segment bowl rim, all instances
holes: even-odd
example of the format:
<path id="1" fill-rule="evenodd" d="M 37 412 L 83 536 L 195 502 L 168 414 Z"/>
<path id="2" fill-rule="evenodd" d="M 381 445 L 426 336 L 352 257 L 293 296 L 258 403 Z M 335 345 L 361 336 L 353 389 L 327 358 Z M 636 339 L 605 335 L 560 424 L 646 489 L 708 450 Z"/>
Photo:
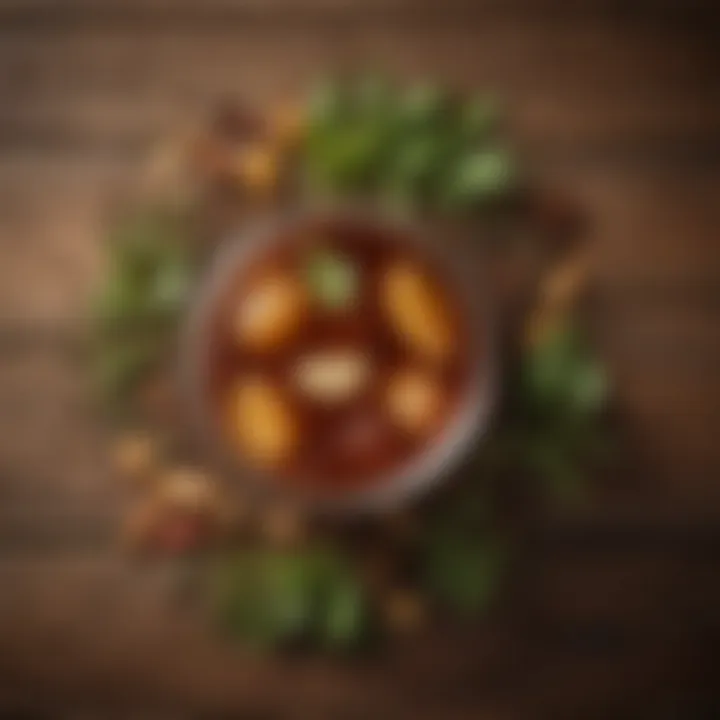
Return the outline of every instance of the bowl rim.
<path id="1" fill-rule="evenodd" d="M 244 491 L 290 502 L 312 512 L 333 515 L 380 513 L 395 510 L 442 484 L 470 453 L 475 444 L 486 434 L 495 405 L 498 374 L 494 316 L 486 283 L 481 282 L 483 268 L 468 260 L 474 255 L 474 248 L 451 247 L 454 241 L 442 245 L 415 219 L 381 210 L 353 205 L 318 206 L 276 211 L 249 221 L 221 239 L 189 302 L 186 321 L 180 337 L 179 379 L 184 408 L 189 411 L 191 430 L 199 439 L 225 477 L 242 475 Z M 207 348 L 212 324 L 211 319 L 229 284 L 242 268 L 260 254 L 283 242 L 286 230 L 320 222 L 358 222 L 378 226 L 417 245 L 429 260 L 440 262 L 447 281 L 453 281 L 456 297 L 461 302 L 468 318 L 471 356 L 478 361 L 482 357 L 482 367 L 474 367 L 462 402 L 436 439 L 402 465 L 380 474 L 368 484 L 334 494 L 303 489 L 278 480 L 273 473 L 256 468 L 230 449 L 217 428 L 217 420 L 208 400 L 204 384 L 207 377 Z"/>

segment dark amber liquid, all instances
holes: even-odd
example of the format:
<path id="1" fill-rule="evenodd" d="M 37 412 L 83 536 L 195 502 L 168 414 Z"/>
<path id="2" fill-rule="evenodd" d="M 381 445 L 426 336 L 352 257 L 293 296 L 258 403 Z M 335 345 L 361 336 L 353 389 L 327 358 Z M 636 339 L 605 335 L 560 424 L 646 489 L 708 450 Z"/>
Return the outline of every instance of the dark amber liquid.
<path id="1" fill-rule="evenodd" d="M 242 376 L 259 374 L 281 389 L 299 423 L 301 439 L 298 450 L 274 473 L 281 482 L 316 491 L 339 492 L 375 484 L 386 472 L 399 469 L 441 438 L 468 386 L 474 362 L 469 353 L 467 319 L 449 278 L 408 238 L 372 226 L 344 221 L 325 221 L 289 232 L 238 272 L 220 301 L 212 322 L 207 385 L 219 432 L 227 437 L 227 397 L 234 383 Z M 393 330 L 379 304 L 379 284 L 382 273 L 396 261 L 409 261 L 423 270 L 451 317 L 455 348 L 450 358 L 432 372 L 442 388 L 441 410 L 429 435 L 418 436 L 402 431 L 390 421 L 384 408 L 384 391 L 393 372 L 406 367 L 423 368 L 424 364 Z M 332 312 L 314 306 L 298 335 L 275 351 L 259 353 L 244 349 L 233 335 L 230 316 L 252 279 L 271 269 L 288 270 L 301 279 L 308 255 L 319 248 L 328 249 L 349 260 L 359 271 L 359 296 L 348 311 Z M 357 348 L 372 359 L 372 382 L 355 400 L 335 406 L 316 403 L 300 394 L 292 381 L 292 366 L 300 356 L 332 347 Z M 357 443 L 358 432 L 366 440 Z"/>

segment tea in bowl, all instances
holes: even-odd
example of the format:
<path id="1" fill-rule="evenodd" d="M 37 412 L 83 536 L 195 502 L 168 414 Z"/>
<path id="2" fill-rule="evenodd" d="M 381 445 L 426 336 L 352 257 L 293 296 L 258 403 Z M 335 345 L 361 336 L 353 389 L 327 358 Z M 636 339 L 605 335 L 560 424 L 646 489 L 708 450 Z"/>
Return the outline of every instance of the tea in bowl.
<path id="1" fill-rule="evenodd" d="M 450 246 L 418 227 L 375 214 L 336 210 L 299 213 L 271 220 L 229 240 L 221 249 L 202 283 L 191 314 L 183 349 L 184 377 L 198 427 L 227 466 L 252 487 L 290 496 L 319 511 L 380 511 L 396 507 L 439 481 L 466 455 L 487 424 L 495 385 L 489 308 L 482 295 L 471 254 Z"/>

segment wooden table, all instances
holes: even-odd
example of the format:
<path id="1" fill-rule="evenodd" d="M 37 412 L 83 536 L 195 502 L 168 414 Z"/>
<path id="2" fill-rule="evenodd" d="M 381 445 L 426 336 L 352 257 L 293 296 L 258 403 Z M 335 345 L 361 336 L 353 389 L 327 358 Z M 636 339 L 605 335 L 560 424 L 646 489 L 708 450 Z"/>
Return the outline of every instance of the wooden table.
<path id="1" fill-rule="evenodd" d="M 719 27 L 712 2 L 564 0 L 155 0 L 4 0 L 0 1 L 0 716 L 118 718 L 242 717 L 247 718 L 707 718 L 720 716 L 720 675 L 711 653 L 720 646 L 720 85 Z M 82 355 L 85 304 L 103 269 L 100 239 L 108 206 L 150 140 L 217 97 L 237 93 L 259 104 L 293 91 L 324 69 L 361 61 L 408 76 L 432 76 L 464 88 L 494 88 L 507 104 L 518 145 L 544 181 L 570 192 L 588 213 L 597 273 L 603 353 L 615 380 L 628 450 L 621 470 L 603 479 L 591 505 L 549 516 L 532 527 L 505 600 L 491 618 L 468 634 L 443 628 L 400 643 L 386 658 L 351 662 L 250 659 L 217 641 L 197 620 L 161 593 L 162 578 L 129 565 L 112 544 L 118 492 L 108 476 Z"/>

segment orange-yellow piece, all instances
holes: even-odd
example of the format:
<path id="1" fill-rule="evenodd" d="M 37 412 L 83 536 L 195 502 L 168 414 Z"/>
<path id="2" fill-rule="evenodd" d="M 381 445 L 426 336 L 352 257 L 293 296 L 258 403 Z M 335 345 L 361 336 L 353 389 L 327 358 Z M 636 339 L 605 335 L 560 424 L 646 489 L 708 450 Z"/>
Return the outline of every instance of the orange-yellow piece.
<path id="1" fill-rule="evenodd" d="M 285 103 L 277 106 L 272 112 L 269 119 L 270 132 L 273 138 L 282 149 L 289 149 L 297 146 L 301 140 L 305 132 L 306 126 L 306 118 L 302 106 L 295 103 Z"/>
<path id="2" fill-rule="evenodd" d="M 438 382 L 433 376 L 424 371 L 413 369 L 406 369 L 394 373 L 388 384 L 386 400 L 388 412 L 393 423 L 404 430 L 413 433 L 423 433 L 428 431 L 436 421 L 441 407 L 442 395 Z"/>
<path id="3" fill-rule="evenodd" d="M 306 290 L 296 279 L 281 273 L 274 273 L 260 278 L 251 285 L 246 294 L 241 297 L 233 316 L 234 333 L 238 342 L 254 350 L 265 351 L 274 349 L 294 335 L 300 326 L 307 303 Z"/>
<path id="4" fill-rule="evenodd" d="M 383 309 L 393 328 L 411 349 L 432 360 L 444 360 L 452 353 L 454 342 L 452 326 L 447 309 L 443 301 L 424 273 L 418 268 L 408 263 L 398 263 L 387 270 L 381 282 L 381 301 Z"/>
<path id="5" fill-rule="evenodd" d="M 276 189 L 280 172 L 280 159 L 276 148 L 268 144 L 261 144 L 257 143 L 241 148 L 238 152 L 236 163 L 236 171 L 245 188 L 260 195 L 270 194 Z"/>
<path id="6" fill-rule="evenodd" d="M 589 255 L 584 252 L 570 256 L 552 268 L 542 281 L 540 291 L 540 302 L 544 305 L 562 309 L 566 309 L 575 302 L 586 285 L 589 272 Z"/>
<path id="7" fill-rule="evenodd" d="M 299 437 L 298 425 L 289 405 L 278 388 L 265 379 L 258 377 L 250 377 L 238 381 L 230 393 L 229 404 L 230 433 L 231 437 L 250 462 L 264 468 L 274 468 L 283 463 L 293 452 L 297 445 Z"/>

